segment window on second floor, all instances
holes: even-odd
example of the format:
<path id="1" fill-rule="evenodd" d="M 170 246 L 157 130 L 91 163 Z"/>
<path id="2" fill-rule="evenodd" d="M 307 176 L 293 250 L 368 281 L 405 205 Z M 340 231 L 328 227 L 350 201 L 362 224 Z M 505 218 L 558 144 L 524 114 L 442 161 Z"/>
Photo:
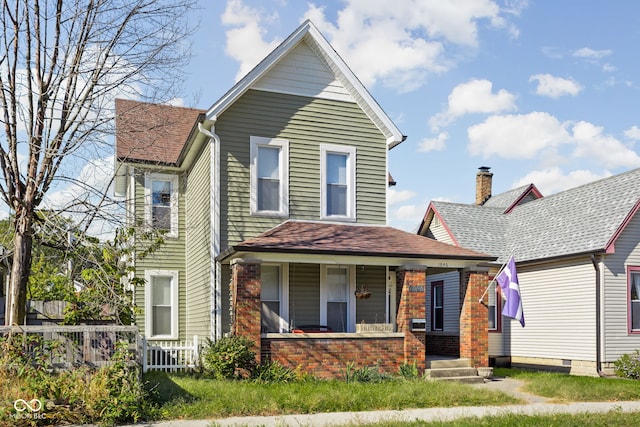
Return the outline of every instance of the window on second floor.
<path id="1" fill-rule="evenodd" d="M 356 152 L 355 147 L 334 145 L 321 145 L 321 218 L 355 220 L 356 215 L 355 196 L 355 162 Z"/>
<path id="2" fill-rule="evenodd" d="M 251 214 L 283 217 L 288 215 L 288 141 L 283 139 L 272 139 L 252 136 L 250 140 L 251 174 L 251 199 L 250 204 Z"/>
<path id="3" fill-rule="evenodd" d="M 147 174 L 145 178 L 145 217 L 147 226 L 152 229 L 166 231 L 168 237 L 178 237 L 178 176 L 167 174 Z"/>

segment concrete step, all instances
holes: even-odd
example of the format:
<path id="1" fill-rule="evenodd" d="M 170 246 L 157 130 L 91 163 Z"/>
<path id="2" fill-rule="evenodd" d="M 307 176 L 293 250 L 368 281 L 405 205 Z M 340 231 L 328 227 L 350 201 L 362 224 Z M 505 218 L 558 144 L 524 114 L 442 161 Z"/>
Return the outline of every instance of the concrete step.
<path id="1" fill-rule="evenodd" d="M 454 381 L 463 383 L 468 384 L 477 384 L 484 383 L 484 379 L 481 377 L 476 375 L 474 376 L 462 376 L 458 377 L 438 378 L 432 378 L 429 380 L 434 381 Z"/>
<path id="2" fill-rule="evenodd" d="M 434 368 L 427 370 L 427 376 L 431 378 L 445 378 L 458 377 L 477 376 L 477 372 L 476 368 L 466 367 L 454 367 L 452 368 Z"/>
<path id="3" fill-rule="evenodd" d="M 447 359 L 431 360 L 429 366 L 431 369 L 452 368 L 466 368 L 471 367 L 471 363 L 470 359 L 464 358 L 460 358 L 458 359 Z"/>

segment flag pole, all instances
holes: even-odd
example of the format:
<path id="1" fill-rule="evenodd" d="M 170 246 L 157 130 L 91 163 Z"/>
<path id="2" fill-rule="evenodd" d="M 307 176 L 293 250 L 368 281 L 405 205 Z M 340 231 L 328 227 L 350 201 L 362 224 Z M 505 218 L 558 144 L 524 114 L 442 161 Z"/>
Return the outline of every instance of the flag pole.
<path id="1" fill-rule="evenodd" d="M 479 303 L 482 303 L 482 301 L 484 297 L 487 293 L 493 282 L 495 282 L 495 277 L 499 276 L 499 275 L 504 269 L 511 258 L 512 258 L 515 251 L 515 247 L 511 252 L 509 256 L 506 260 L 502 265 L 498 272 L 494 275 L 494 277 L 489 283 L 482 295 L 479 299 Z"/>

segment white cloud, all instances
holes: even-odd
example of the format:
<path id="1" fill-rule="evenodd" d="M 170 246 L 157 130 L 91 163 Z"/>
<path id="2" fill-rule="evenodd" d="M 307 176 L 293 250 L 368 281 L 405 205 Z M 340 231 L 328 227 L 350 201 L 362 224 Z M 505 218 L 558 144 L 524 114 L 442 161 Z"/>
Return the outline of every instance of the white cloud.
<path id="1" fill-rule="evenodd" d="M 420 207 L 414 204 L 410 204 L 408 205 L 404 205 L 399 207 L 393 211 L 393 219 L 401 221 L 413 221 L 414 225 L 424 214 L 424 207 Z"/>
<path id="2" fill-rule="evenodd" d="M 436 151 L 440 151 L 444 150 L 446 141 L 449 139 L 449 134 L 446 132 L 440 132 L 437 137 L 433 138 L 426 138 L 421 141 L 418 147 L 418 151 L 423 152 Z"/>
<path id="3" fill-rule="evenodd" d="M 627 138 L 635 140 L 640 140 L 640 129 L 639 127 L 635 125 L 625 131 L 624 130 L 624 134 Z"/>
<path id="4" fill-rule="evenodd" d="M 595 160 L 600 164 L 608 168 L 624 167 L 633 168 L 640 166 L 640 156 L 634 151 L 612 136 L 603 133 L 603 128 L 584 121 L 580 121 L 573 126 L 573 136 L 576 145 L 573 154 L 576 157 L 591 159 Z"/>
<path id="5" fill-rule="evenodd" d="M 271 51 L 280 43 L 279 38 L 267 43 L 264 39 L 265 31 L 261 25 L 264 20 L 275 19 L 274 16 L 269 15 L 263 10 L 256 9 L 243 5 L 242 0 L 229 0 L 226 8 L 222 16 L 222 23 L 227 26 L 234 27 L 226 31 L 227 41 L 225 52 L 231 57 L 240 63 L 240 67 L 235 79 L 238 80 L 248 73 L 255 66 Z"/>
<path id="6" fill-rule="evenodd" d="M 536 94 L 553 98 L 557 98 L 564 95 L 568 95 L 575 96 L 584 88 L 574 80 L 554 76 L 550 74 L 537 74 L 530 77 L 529 82 L 535 81 L 539 82 L 536 88 Z"/>
<path id="7" fill-rule="evenodd" d="M 556 163 L 564 159 L 556 153 L 561 144 L 572 149 L 571 156 L 577 159 L 587 159 L 608 168 L 640 166 L 640 155 L 612 136 L 605 134 L 603 128 L 584 121 L 576 122 L 561 122 L 555 117 L 543 112 L 534 112 L 524 115 L 507 115 L 490 117 L 482 123 L 473 126 L 468 129 L 469 144 L 468 149 L 472 155 L 482 155 L 485 159 L 494 156 L 516 159 L 528 159 L 543 157 Z"/>
<path id="8" fill-rule="evenodd" d="M 444 126 L 448 125 L 462 115 L 476 113 L 494 113 L 517 110 L 516 103 L 516 96 L 501 88 L 497 93 L 493 93 L 493 85 L 491 81 L 484 79 L 476 79 L 465 83 L 460 84 L 454 88 L 448 97 L 448 105 L 447 110 L 434 116 L 429 119 L 429 123 L 433 130 L 437 130 Z"/>
<path id="9" fill-rule="evenodd" d="M 393 188 L 389 188 L 387 191 L 387 202 L 389 206 L 405 202 L 416 196 L 416 192 L 409 190 L 397 190 Z"/>
<path id="10" fill-rule="evenodd" d="M 469 143 L 468 150 L 473 155 L 482 155 L 485 159 L 495 155 L 507 158 L 514 158 L 529 159 L 533 158 L 543 150 L 556 148 L 559 144 L 569 142 L 571 138 L 564 125 L 556 118 L 545 112 L 533 112 L 528 114 L 491 116 L 482 123 L 472 126 L 468 130 Z"/>
<path id="11" fill-rule="evenodd" d="M 345 59 L 365 85 L 370 87 L 379 81 L 402 92 L 411 91 L 421 86 L 430 73 L 443 73 L 456 64 L 447 50 L 459 47 L 474 48 L 478 46 L 478 23 L 485 21 L 495 28 L 508 27 L 506 20 L 501 16 L 503 12 L 495 1 L 487 0 L 450 2 L 414 0 L 382 1 L 360 0 L 349 0 L 343 9 L 338 11 L 335 23 L 328 21 L 324 7 L 311 4 L 304 17 L 311 19 L 330 40 L 332 44 Z"/>
<path id="12" fill-rule="evenodd" d="M 614 51 L 606 49 L 604 50 L 596 50 L 586 47 L 573 51 L 573 56 L 575 57 L 592 60 L 597 60 L 603 58 L 612 54 Z"/>
<path id="13" fill-rule="evenodd" d="M 540 190 L 543 195 L 548 195 L 571 188 L 611 176 L 610 172 L 599 175 L 587 170 L 575 170 L 565 175 L 560 168 L 556 167 L 543 170 L 533 171 L 513 183 L 514 188 L 532 183 L 535 183 L 536 187 Z"/>

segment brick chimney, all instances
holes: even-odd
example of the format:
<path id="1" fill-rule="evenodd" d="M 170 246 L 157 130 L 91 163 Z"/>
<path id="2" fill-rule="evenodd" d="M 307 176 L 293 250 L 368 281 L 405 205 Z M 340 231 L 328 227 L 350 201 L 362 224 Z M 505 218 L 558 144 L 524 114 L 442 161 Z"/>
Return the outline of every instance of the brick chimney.
<path id="1" fill-rule="evenodd" d="M 476 205 L 482 205 L 491 197 L 492 193 L 492 179 L 493 173 L 490 172 L 490 167 L 484 166 L 480 166 L 476 176 Z"/>

